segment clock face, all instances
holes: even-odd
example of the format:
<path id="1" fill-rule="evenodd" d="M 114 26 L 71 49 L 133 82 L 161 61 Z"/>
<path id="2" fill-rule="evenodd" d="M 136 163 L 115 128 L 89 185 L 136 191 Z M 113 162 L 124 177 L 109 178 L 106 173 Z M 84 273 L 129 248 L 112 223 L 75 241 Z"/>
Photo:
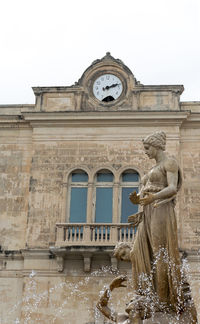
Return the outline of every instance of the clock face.
<path id="1" fill-rule="evenodd" d="M 113 74 L 102 74 L 102 75 L 98 77 L 95 81 L 93 85 L 93 93 L 96 98 L 101 101 L 105 102 L 109 102 L 115 100 L 121 95 L 123 88 L 121 80 L 116 76 Z"/>

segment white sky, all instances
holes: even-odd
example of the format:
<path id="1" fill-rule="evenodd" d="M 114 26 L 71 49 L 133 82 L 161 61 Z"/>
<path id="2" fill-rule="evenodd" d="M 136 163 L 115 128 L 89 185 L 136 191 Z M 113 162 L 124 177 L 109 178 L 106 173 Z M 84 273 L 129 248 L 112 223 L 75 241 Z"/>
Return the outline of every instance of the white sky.
<path id="1" fill-rule="evenodd" d="M 200 0 L 51 0 L 0 0 L 0 104 L 13 104 L 34 103 L 34 97 L 31 86 L 69 86 L 79 79 L 87 67 L 97 58 L 102 58 L 108 50 L 114 58 L 119 58 L 130 68 L 137 80 L 144 84 L 184 84 L 185 90 L 181 97 L 181 101 L 200 101 Z"/>

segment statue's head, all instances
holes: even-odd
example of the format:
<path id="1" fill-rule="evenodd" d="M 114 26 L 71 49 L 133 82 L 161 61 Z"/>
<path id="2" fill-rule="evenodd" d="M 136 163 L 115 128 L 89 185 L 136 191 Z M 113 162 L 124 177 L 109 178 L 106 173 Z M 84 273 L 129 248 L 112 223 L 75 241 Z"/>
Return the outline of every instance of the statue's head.
<path id="1" fill-rule="evenodd" d="M 166 150 L 165 149 L 166 141 L 166 134 L 162 131 L 158 131 L 148 136 L 144 139 L 143 138 L 143 142 L 145 153 L 150 159 L 155 159 L 159 150 L 162 151 Z"/>
<path id="2" fill-rule="evenodd" d="M 143 145 L 148 144 L 146 145 L 150 145 L 158 149 L 165 150 L 166 142 L 166 136 L 165 132 L 161 131 L 156 131 L 156 132 L 148 136 L 144 139 L 141 141 L 143 141 Z"/>
<path id="3" fill-rule="evenodd" d="M 115 247 L 114 252 L 114 256 L 119 260 L 126 261 L 130 261 L 130 252 L 131 248 L 130 244 L 122 242 L 119 242 Z"/>

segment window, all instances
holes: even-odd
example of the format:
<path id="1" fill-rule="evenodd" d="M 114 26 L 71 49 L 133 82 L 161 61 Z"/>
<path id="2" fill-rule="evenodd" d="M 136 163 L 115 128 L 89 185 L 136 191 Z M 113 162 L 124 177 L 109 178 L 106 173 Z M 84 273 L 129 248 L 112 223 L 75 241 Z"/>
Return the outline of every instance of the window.
<path id="1" fill-rule="evenodd" d="M 101 224 L 114 223 L 127 223 L 128 219 L 130 215 L 138 212 L 138 205 L 134 205 L 130 202 L 129 197 L 130 193 L 134 191 L 138 192 L 139 182 L 139 175 L 135 170 L 131 169 L 126 170 L 121 174 L 120 178 L 115 178 L 113 173 L 110 170 L 106 169 L 99 170 L 94 176 L 93 182 L 88 187 L 88 174 L 84 171 L 79 169 L 72 172 L 69 177 L 68 186 L 67 222 L 72 223 L 97 223 Z"/>
<path id="2" fill-rule="evenodd" d="M 70 179 L 70 201 L 69 222 L 72 223 L 85 223 L 87 219 L 87 201 L 88 181 L 88 174 L 81 170 L 77 170 L 77 171 L 72 172 Z"/>
<path id="3" fill-rule="evenodd" d="M 95 183 L 96 187 L 95 211 L 95 223 L 112 223 L 113 203 L 113 174 L 108 170 L 100 170 L 96 175 L 96 179 Z"/>
<path id="4" fill-rule="evenodd" d="M 134 205 L 130 202 L 129 197 L 130 193 L 134 191 L 138 192 L 139 181 L 139 177 L 138 173 L 134 170 L 127 170 L 122 173 L 121 178 L 121 223 L 127 223 L 128 219 L 128 215 L 129 217 L 130 215 L 138 212 L 138 205 Z"/>

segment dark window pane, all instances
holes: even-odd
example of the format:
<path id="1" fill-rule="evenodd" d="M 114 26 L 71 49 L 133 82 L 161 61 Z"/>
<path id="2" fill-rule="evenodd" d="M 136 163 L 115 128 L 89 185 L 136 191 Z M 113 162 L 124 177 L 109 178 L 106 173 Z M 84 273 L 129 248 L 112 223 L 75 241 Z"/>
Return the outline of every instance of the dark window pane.
<path id="1" fill-rule="evenodd" d="M 134 172 L 136 173 L 132 173 L 124 172 L 122 175 L 122 181 L 125 182 L 137 182 L 139 181 L 139 177 L 138 173 Z"/>
<path id="2" fill-rule="evenodd" d="M 97 182 L 113 182 L 113 174 L 111 173 L 97 173 Z"/>
<path id="3" fill-rule="evenodd" d="M 113 174 L 111 173 L 97 173 L 97 182 L 113 182 Z"/>
<path id="4" fill-rule="evenodd" d="M 72 173 L 72 182 L 88 182 L 88 175 L 85 173 Z"/>
<path id="5" fill-rule="evenodd" d="M 96 188 L 96 209 L 95 222 L 98 223 L 112 223 L 112 204 L 113 192 L 112 188 L 106 188 L 102 187 L 104 188 Z"/>
<path id="6" fill-rule="evenodd" d="M 70 212 L 70 223 L 85 223 L 86 221 L 87 202 L 87 188 L 71 188 L 71 193 Z"/>
<path id="7" fill-rule="evenodd" d="M 128 216 L 132 215 L 133 214 L 138 212 L 138 205 L 134 205 L 130 202 L 129 198 L 129 194 L 134 191 L 138 192 L 138 188 L 136 186 L 135 188 L 131 187 L 124 187 L 126 188 L 122 188 L 122 195 L 121 212 L 121 223 L 127 223 L 128 221 Z"/>

